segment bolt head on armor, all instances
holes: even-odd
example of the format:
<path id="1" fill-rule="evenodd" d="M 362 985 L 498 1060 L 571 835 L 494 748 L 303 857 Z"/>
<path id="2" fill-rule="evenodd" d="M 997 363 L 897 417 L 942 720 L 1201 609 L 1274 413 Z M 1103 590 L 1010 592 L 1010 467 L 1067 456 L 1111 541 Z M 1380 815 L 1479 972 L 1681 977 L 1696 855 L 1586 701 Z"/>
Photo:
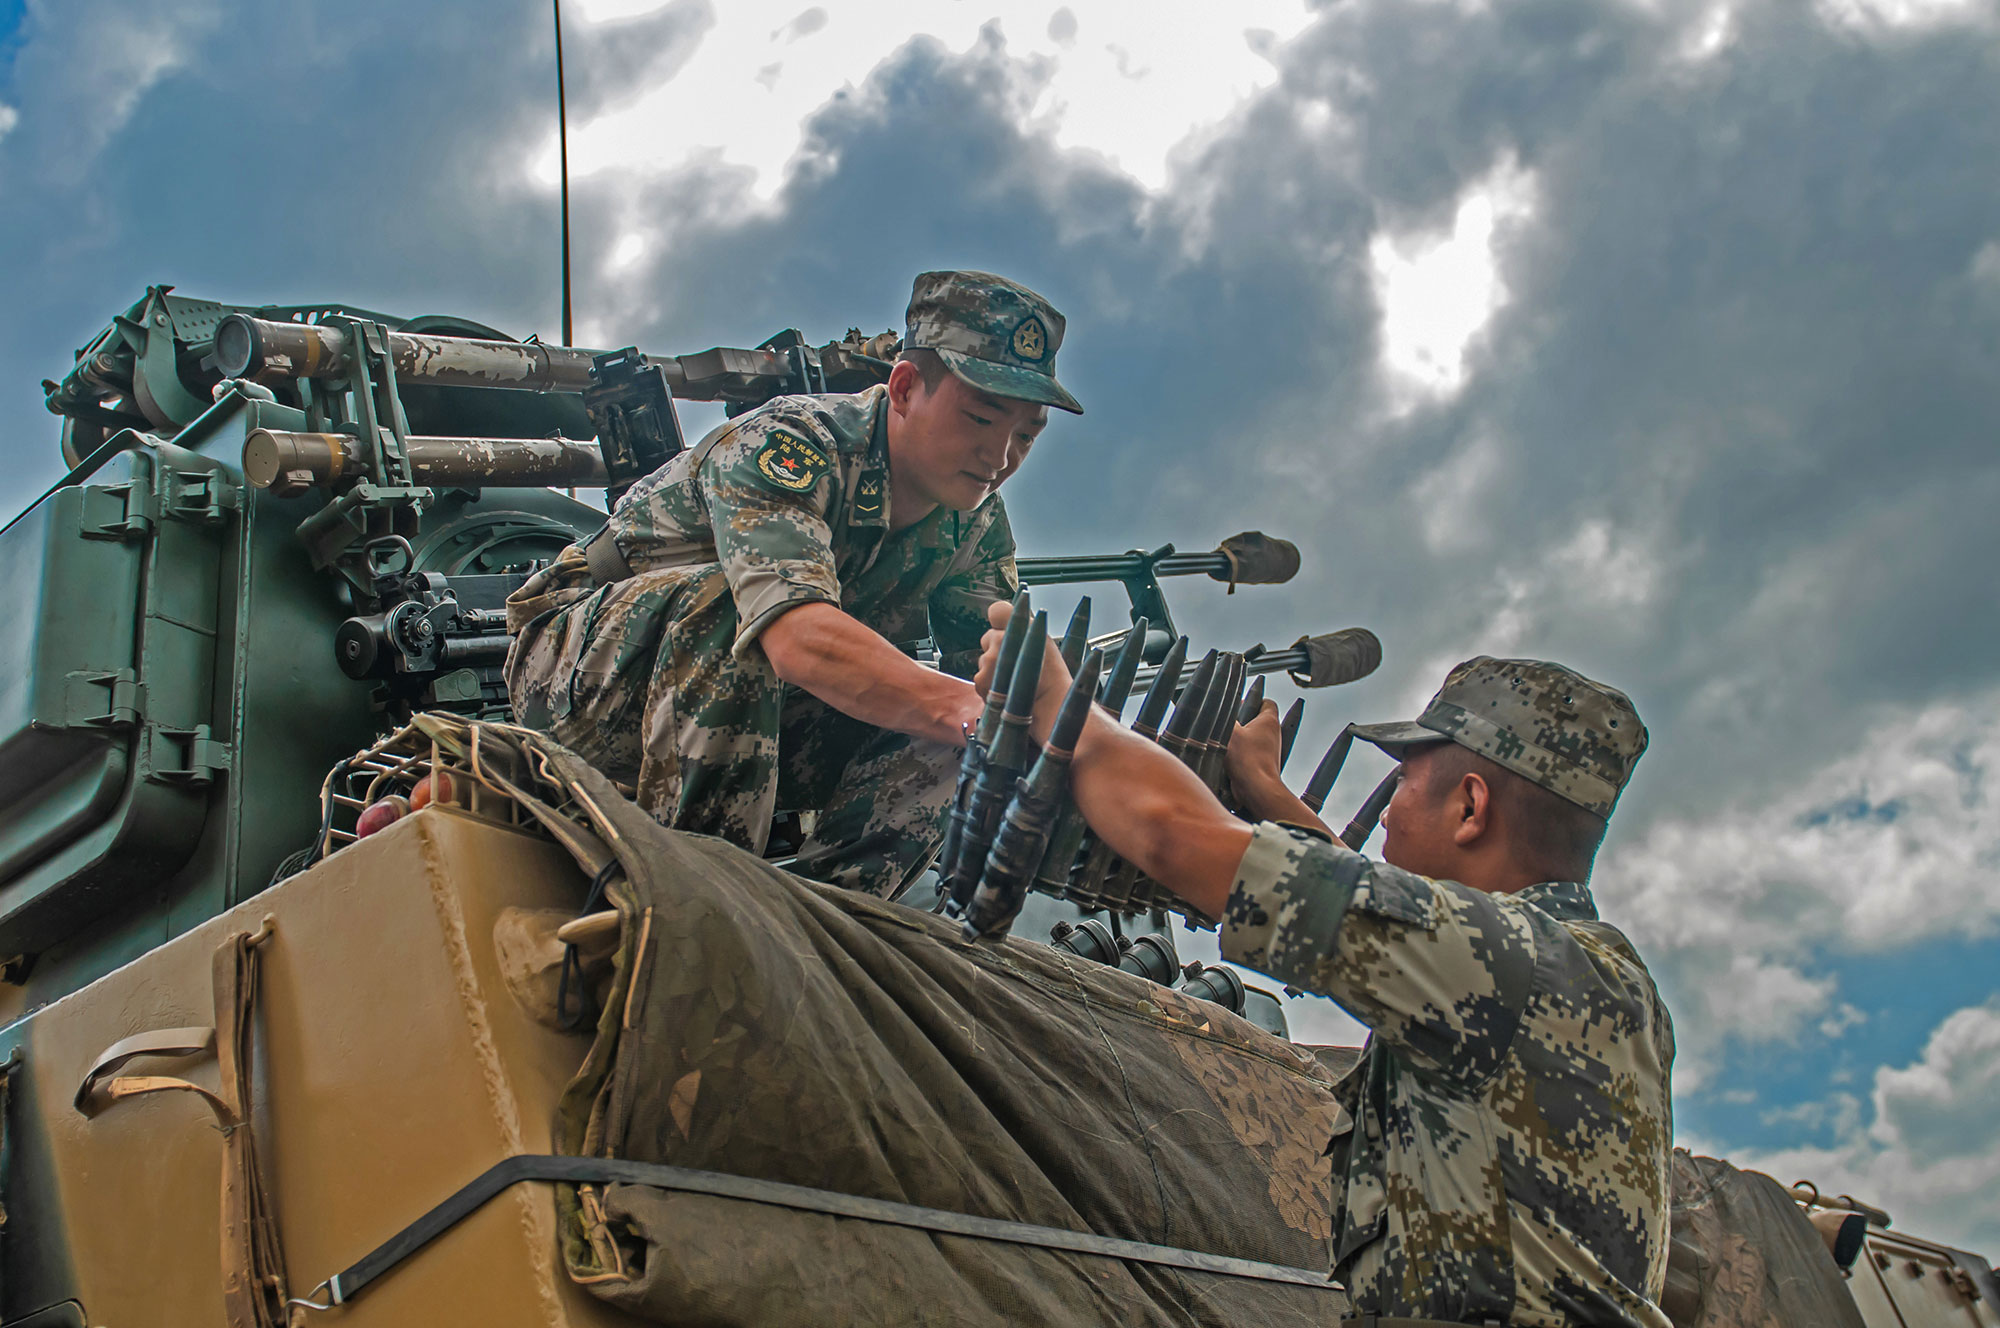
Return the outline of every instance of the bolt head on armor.
<path id="1" fill-rule="evenodd" d="M 1480 656 L 1457 665 L 1417 720 L 1357 726 L 1354 734 L 1400 760 L 1411 747 L 1452 740 L 1599 816 L 1608 817 L 1648 742 L 1648 733 L 1628 696 L 1556 663 L 1530 659 L 1502 659 Z"/>
<path id="2" fill-rule="evenodd" d="M 1022 285 L 993 274 L 975 271 L 932 271 L 917 276 L 906 315 L 905 349 L 926 347 L 936 351 L 955 375 L 974 387 L 998 396 L 1032 402 L 1080 414 L 1083 408 L 1055 378 L 1055 358 L 1063 338 L 1065 320 L 1044 297 Z"/>

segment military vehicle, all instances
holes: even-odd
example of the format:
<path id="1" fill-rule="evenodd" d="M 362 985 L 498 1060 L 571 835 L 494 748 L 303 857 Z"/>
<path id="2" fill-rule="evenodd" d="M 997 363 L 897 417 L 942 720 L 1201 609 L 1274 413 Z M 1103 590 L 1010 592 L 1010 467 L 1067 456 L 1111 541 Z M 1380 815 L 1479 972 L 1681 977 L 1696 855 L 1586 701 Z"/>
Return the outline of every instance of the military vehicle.
<path id="1" fill-rule="evenodd" d="M 782 393 L 859 390 L 887 373 L 893 334 L 814 343 L 789 330 L 756 347 L 665 357 L 522 342 L 463 318 L 397 318 L 345 305 L 227 307 L 155 286 L 44 388 L 70 472 L 6 526 L 0 787 L 1 1325 L 526 1324 L 837 1321 L 888 1315 L 912 1322 L 1338 1320 L 1319 1175 L 1334 1079 L 1355 1052 L 1289 1044 L 1279 1001 L 1226 969 L 1182 969 L 1162 894 L 1092 847 L 1079 823 L 1041 825 L 1062 847 L 1021 860 L 1004 906 L 956 888 L 972 942 L 930 908 L 953 900 L 952 866 L 898 904 L 841 899 L 698 836 L 651 841 L 614 785 L 506 723 L 504 597 L 532 569 L 603 523 L 577 490 L 618 492 L 683 446 L 676 400 L 721 401 L 733 414 Z M 1852 1323 L 1877 1328 L 2000 1323 L 2000 1286 L 1980 1257 L 1900 1233 L 1879 1210 L 1681 1154 L 1667 1307 L 1677 1325 Z M 1373 666 L 1354 633 L 1187 664 L 1160 578 L 1196 574 L 1251 583 L 1290 576 L 1280 545 L 1246 537 L 1213 553 L 1022 559 L 1028 585 L 1122 584 L 1132 623 L 1095 637 L 1078 614 L 1065 646 L 1104 648 L 1107 684 L 1148 695 L 1138 717 L 1214 781 L 1218 739 L 1257 675 L 1325 686 Z M 961 1189 L 880 1170 L 902 1145 L 851 1104 L 877 1095 Z M 787 1045 L 789 1059 L 703 1056 L 749 1027 Z M 654 925 L 688 932 L 676 965 L 641 965 Z M 1308 791 L 1323 800 L 1347 748 L 1337 742 Z M 647 876 L 687 905 L 655 916 Z M 1380 814 L 1380 795 L 1348 827 L 1359 844 Z"/>

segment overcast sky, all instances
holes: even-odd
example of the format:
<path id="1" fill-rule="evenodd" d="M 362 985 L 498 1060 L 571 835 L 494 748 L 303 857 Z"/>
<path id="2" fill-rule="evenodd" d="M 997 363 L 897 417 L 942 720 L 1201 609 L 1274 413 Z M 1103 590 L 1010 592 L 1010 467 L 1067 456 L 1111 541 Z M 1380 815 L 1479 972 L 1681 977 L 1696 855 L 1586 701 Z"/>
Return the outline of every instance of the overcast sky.
<path id="1" fill-rule="evenodd" d="M 1056 420 L 1007 497 L 1025 553 L 1203 546 L 1252 525 L 1299 542 L 1307 570 L 1283 590 L 1174 587 L 1183 623 L 1203 643 L 1241 646 L 1359 623 L 1387 648 L 1378 677 L 1310 701 L 1304 766 L 1346 721 L 1412 715 L 1454 661 L 1477 652 L 1555 657 L 1630 692 L 1654 734 L 1598 867 L 1598 900 L 1650 957 L 1678 1020 L 1681 1141 L 1886 1205 L 1903 1226 L 2000 1255 L 2000 635 L 1995 590 L 2000 457 L 2000 17 L 1992 0 L 1410 0 L 1042 3 L 573 0 L 568 9 L 580 342 L 678 353 L 799 327 L 814 339 L 899 325 L 912 274 L 933 266 L 987 267 L 1037 286 L 1070 318 L 1060 372 L 1089 413 Z M 552 46 L 544 2 L 230 4 L 201 0 L 0 0 L 0 486 L 18 507 L 62 470 L 38 384 L 152 282 L 246 304 L 336 299 L 406 315 L 453 311 L 522 335 L 559 333 Z M 1344 819 L 1387 765 L 1360 755 L 1329 806 Z M 1353 1026 L 1324 1002 L 1294 1002 L 1295 1032 L 1332 1038 Z"/>

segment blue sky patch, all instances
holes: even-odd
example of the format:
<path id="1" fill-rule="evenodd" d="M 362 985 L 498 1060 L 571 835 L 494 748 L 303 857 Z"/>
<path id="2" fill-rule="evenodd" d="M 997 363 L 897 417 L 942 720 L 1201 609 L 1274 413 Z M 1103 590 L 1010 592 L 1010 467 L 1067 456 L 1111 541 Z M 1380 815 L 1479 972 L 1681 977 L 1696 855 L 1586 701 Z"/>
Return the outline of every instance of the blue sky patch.
<path id="1" fill-rule="evenodd" d="M 26 13 L 26 0 L 0 0 L 0 87 L 4 87 L 6 78 L 10 71 L 12 58 L 24 37 Z"/>
<path id="2" fill-rule="evenodd" d="M 1943 940 L 1885 954 L 1845 957 L 1829 968 L 1839 979 L 1837 1001 L 1852 1006 L 1866 1016 L 1856 1023 L 1834 1017 L 1838 1032 L 1809 1031 L 1795 1047 L 1763 1043 L 1734 1045 L 1700 1091 L 1676 1099 L 1676 1117 L 1679 1130 L 1722 1147 L 1764 1149 L 1833 1144 L 1842 1122 L 1838 1112 L 1825 1108 L 1839 1092 L 1858 1098 L 1865 1123 L 1877 1066 L 1903 1067 L 1918 1060 L 1931 1033 L 1951 1012 L 1981 1003 L 2000 992 L 2000 940 Z"/>

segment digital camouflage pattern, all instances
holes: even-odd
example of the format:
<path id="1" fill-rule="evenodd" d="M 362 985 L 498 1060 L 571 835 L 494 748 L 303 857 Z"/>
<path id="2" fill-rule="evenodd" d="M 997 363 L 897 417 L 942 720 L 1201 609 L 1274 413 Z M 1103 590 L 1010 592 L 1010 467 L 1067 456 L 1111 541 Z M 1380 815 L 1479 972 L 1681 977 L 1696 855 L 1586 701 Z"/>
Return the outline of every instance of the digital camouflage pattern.
<path id="1" fill-rule="evenodd" d="M 1648 733 L 1627 695 L 1557 664 L 1539 660 L 1479 657 L 1457 665 L 1417 721 L 1357 726 L 1355 736 L 1383 748 L 1399 759 L 1409 746 L 1448 739 L 1492 759 L 1504 767 L 1598 815 L 1608 817 L 1648 742 Z"/>
<path id="2" fill-rule="evenodd" d="M 635 575 L 600 588 L 576 546 L 531 579 L 508 601 L 509 627 L 517 635 L 505 669 L 515 715 L 635 788 L 638 803 L 671 827 L 716 834 L 761 854 L 775 807 L 818 809 L 820 820 L 795 869 L 817 879 L 892 895 L 925 864 L 938 839 L 958 757 L 954 749 L 859 724 L 780 681 L 756 642 L 781 613 L 811 601 L 833 604 L 896 644 L 934 638 L 948 672 L 971 674 L 990 601 L 1011 599 L 1018 586 L 1011 532 L 997 494 L 969 513 L 940 510 L 900 532 L 890 529 L 885 387 L 853 395 L 780 398 L 718 429 L 632 488 L 609 519 L 607 532 Z"/>
<path id="3" fill-rule="evenodd" d="M 1669 1075 L 1674 1049 L 1670 1018 L 1644 965 L 1621 932 L 1599 921 L 1587 886 L 1554 882 L 1499 896 L 1415 875 L 1298 831 L 1267 824 L 1256 829 L 1228 903 L 1220 939 L 1223 957 L 1338 1001 L 1374 1032 L 1363 1059 L 1340 1087 L 1353 1127 L 1334 1139 L 1336 1274 L 1363 1313 L 1552 1328 L 1613 1325 L 1667 1328 L 1658 1304 L 1667 1264 L 1671 1136 Z"/>
<path id="4" fill-rule="evenodd" d="M 933 348 L 960 379 L 996 395 L 1052 406 L 1080 415 L 1083 408 L 1055 378 L 1055 356 L 1063 339 L 1065 320 L 1042 295 L 1003 277 L 976 271 L 935 271 L 918 275 L 906 314 L 905 348 Z"/>

